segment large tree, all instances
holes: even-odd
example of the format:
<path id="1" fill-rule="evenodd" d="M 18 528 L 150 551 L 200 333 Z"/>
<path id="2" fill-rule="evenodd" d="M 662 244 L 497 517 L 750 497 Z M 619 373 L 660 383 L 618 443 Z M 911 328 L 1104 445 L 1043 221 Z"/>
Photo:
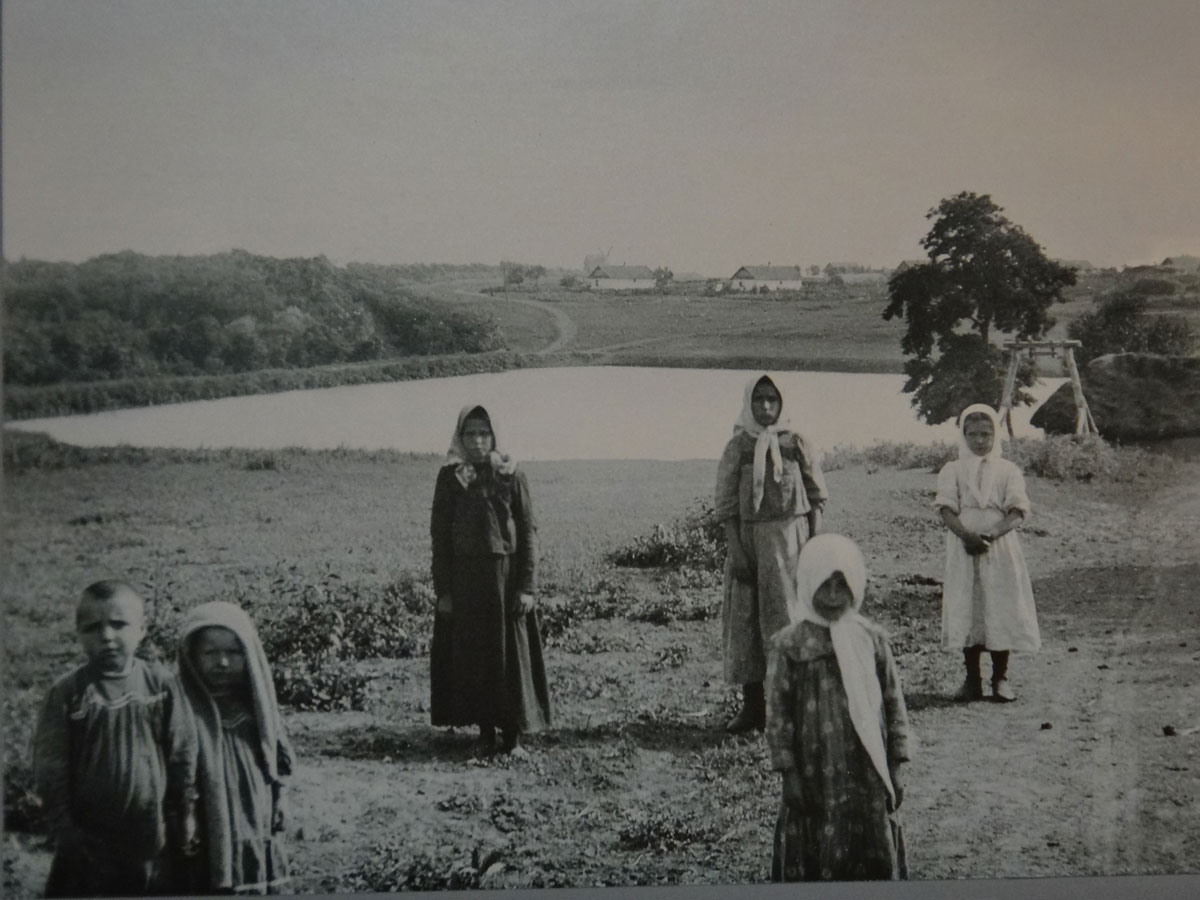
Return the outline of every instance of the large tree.
<path id="1" fill-rule="evenodd" d="M 1003 351 L 992 343 L 997 332 L 1017 340 L 1039 340 L 1055 322 L 1048 312 L 1053 302 L 1062 302 L 1062 289 L 1075 283 L 1075 270 L 1050 260 L 1029 234 L 1006 218 L 989 196 L 965 192 L 944 200 L 925 216 L 935 222 L 921 242 L 930 261 L 895 271 L 888 284 L 889 301 L 883 319 L 898 317 L 908 320 L 901 347 L 906 356 L 904 392 L 914 394 L 912 401 L 922 419 L 932 425 L 950 419 L 971 402 L 999 403 L 1005 365 Z M 1032 368 L 1024 365 L 1018 374 L 1018 388 L 1033 382 Z M 1031 403 L 1029 395 L 1018 389 L 1014 402 Z"/>

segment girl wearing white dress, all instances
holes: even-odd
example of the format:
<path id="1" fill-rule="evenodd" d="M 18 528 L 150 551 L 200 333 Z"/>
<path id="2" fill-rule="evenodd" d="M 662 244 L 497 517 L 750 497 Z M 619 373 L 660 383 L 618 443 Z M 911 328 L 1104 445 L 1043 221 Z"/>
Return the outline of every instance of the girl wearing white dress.
<path id="1" fill-rule="evenodd" d="M 1031 512 L 1020 468 L 1000 456 L 1000 421 L 995 411 L 984 403 L 967 406 L 959 416 L 959 456 L 940 470 L 934 504 L 947 528 L 942 631 L 943 647 L 963 649 L 967 677 L 955 698 L 967 702 L 983 698 L 980 658 L 985 649 L 990 653 L 992 698 L 1003 703 L 1016 699 L 1007 677 L 1010 651 L 1036 652 L 1041 645 L 1030 578 L 1016 530 Z"/>

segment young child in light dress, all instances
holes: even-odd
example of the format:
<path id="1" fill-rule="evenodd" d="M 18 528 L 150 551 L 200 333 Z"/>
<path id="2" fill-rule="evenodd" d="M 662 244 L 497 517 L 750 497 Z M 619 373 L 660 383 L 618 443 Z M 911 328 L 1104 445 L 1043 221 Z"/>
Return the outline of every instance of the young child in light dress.
<path id="1" fill-rule="evenodd" d="M 188 893 L 281 893 L 290 877 L 282 836 L 284 825 L 283 780 L 291 774 L 293 755 L 279 711 L 269 664 L 252 620 L 239 606 L 219 600 L 192 608 L 181 629 L 179 656 L 181 679 L 196 717 L 199 746 L 198 784 L 200 791 L 200 857 Z"/>
<path id="2" fill-rule="evenodd" d="M 195 852 L 195 785 L 197 740 L 191 715 L 177 679 L 165 668 L 134 656 L 145 633 L 145 604 L 134 588 L 122 581 L 108 580 L 94 583 L 84 590 L 76 611 L 76 632 L 88 662 L 54 682 L 41 709 L 33 745 L 33 768 L 55 848 L 45 896 L 131 896 L 175 892 L 168 881 L 171 856 Z"/>
<path id="3" fill-rule="evenodd" d="M 1008 679 L 1009 651 L 1037 652 L 1041 643 L 1031 582 L 1016 530 L 1031 512 L 1022 473 L 1014 463 L 1001 457 L 1000 422 L 995 410 L 985 404 L 968 406 L 959 416 L 959 458 L 946 464 L 938 474 L 935 504 L 947 529 L 942 628 L 943 646 L 963 650 L 966 678 L 954 697 L 965 702 L 983 699 L 980 659 L 985 648 L 991 655 L 991 697 L 998 702 L 1012 702 L 1016 697 Z"/>

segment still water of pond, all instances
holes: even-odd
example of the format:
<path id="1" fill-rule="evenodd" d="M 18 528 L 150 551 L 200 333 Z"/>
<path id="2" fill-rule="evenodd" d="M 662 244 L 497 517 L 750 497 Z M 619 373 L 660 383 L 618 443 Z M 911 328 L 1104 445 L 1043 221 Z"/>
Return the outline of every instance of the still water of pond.
<path id="1" fill-rule="evenodd" d="M 618 367 L 572 367 L 531 369 L 447 378 L 286 392 L 9 423 L 8 427 L 47 432 L 60 441 L 83 446 L 135 445 L 144 447 L 273 449 L 282 447 L 392 449 L 422 454 L 446 451 L 459 408 L 468 403 L 484 405 L 491 412 L 501 447 L 522 459 L 672 459 L 717 458 L 739 413 L 744 384 L 757 373 L 747 371 Z M 789 372 L 773 375 L 784 397 L 784 414 L 825 449 L 838 445 L 866 446 L 877 440 L 925 442 L 954 439 L 953 425 L 927 426 L 915 418 L 901 375 Z M 1014 429 L 1019 436 L 1041 434 L 1027 423 L 1034 406 L 1014 411 Z M 1032 391 L 1039 402 L 1055 390 L 1064 379 L 1046 379 Z"/>

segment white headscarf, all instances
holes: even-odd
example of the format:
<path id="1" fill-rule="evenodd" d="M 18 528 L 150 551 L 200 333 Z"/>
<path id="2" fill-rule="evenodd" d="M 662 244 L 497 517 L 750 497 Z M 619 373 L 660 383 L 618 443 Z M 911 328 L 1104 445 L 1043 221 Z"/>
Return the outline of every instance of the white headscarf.
<path id="1" fill-rule="evenodd" d="M 864 559 L 856 543 L 841 535 L 826 532 L 811 538 L 802 548 L 798 562 L 796 603 L 788 609 L 791 622 L 807 620 L 829 629 L 837 663 L 840 671 L 854 728 L 894 802 L 895 796 L 890 777 L 881 725 L 882 693 L 875 663 L 874 642 L 866 621 L 858 612 L 863 600 L 867 577 Z M 818 588 L 837 571 L 843 575 L 853 597 L 853 607 L 833 622 L 825 618 L 813 608 L 812 598 Z"/>
<path id="2" fill-rule="evenodd" d="M 964 409 L 959 415 L 958 422 L 959 435 L 958 448 L 958 457 L 965 471 L 969 488 L 980 506 L 985 508 L 996 474 L 995 462 L 1001 458 L 1001 423 L 998 413 L 987 404 L 973 404 Z M 994 442 L 988 454 L 980 457 L 971 449 L 966 439 L 965 432 L 967 417 L 978 414 L 985 415 L 992 423 L 994 434 Z"/>
<path id="3" fill-rule="evenodd" d="M 744 432 L 756 439 L 753 458 L 753 508 L 756 512 L 761 505 L 765 480 L 766 458 L 769 453 L 773 466 L 773 476 L 776 483 L 782 478 L 782 461 L 778 438 L 779 432 L 792 430 L 790 423 L 783 413 L 782 395 L 774 381 L 767 374 L 753 377 L 745 386 L 742 408 L 733 430 L 735 435 Z M 779 417 L 769 426 L 760 425 L 754 418 L 752 406 L 753 389 L 764 380 L 775 389 L 781 400 Z"/>
<path id="4" fill-rule="evenodd" d="M 468 404 L 461 409 L 458 415 L 455 429 L 447 455 L 447 463 L 458 464 L 455 475 L 465 488 L 473 481 L 476 475 L 474 467 L 469 461 L 469 457 L 462 440 L 462 431 L 467 418 L 477 418 L 485 420 L 493 435 L 493 448 L 489 454 L 489 462 L 495 472 L 502 474 L 509 475 L 515 471 L 517 466 L 515 460 L 499 451 L 494 428 L 489 414 L 483 406 L 476 404 Z"/>

